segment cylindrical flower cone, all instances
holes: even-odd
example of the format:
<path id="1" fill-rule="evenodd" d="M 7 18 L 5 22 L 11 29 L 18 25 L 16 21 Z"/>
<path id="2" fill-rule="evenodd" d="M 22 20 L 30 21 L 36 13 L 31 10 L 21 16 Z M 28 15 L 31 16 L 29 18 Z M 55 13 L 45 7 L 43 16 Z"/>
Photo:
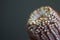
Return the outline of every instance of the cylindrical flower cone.
<path id="1" fill-rule="evenodd" d="M 60 15 L 58 15 L 58 13 L 50 7 L 48 6 L 43 6 L 38 9 L 33 11 L 30 16 L 27 22 L 26 30 L 29 36 L 30 40 L 60 40 Z"/>

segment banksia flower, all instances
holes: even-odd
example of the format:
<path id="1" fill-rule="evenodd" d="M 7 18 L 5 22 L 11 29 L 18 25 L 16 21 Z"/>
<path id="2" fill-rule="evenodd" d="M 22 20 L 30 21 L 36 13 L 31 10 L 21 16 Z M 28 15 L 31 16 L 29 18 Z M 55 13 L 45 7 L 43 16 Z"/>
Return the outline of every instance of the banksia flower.
<path id="1" fill-rule="evenodd" d="M 26 29 L 29 35 L 30 40 L 60 40 L 60 18 L 57 12 L 50 7 L 48 6 L 43 6 L 38 9 L 32 12 L 28 20 Z"/>

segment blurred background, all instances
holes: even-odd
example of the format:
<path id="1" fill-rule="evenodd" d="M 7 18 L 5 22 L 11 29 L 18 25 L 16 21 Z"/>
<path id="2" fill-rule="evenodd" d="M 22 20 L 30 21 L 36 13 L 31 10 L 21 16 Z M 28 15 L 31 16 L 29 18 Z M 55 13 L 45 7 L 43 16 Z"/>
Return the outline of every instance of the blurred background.
<path id="1" fill-rule="evenodd" d="M 1 27 L 0 25 L 1 29 L 1 33 L 0 31 L 1 35 L 0 40 L 29 40 L 28 35 L 25 29 L 27 20 L 29 16 L 30 13 L 34 10 L 42 6 L 50 6 L 54 9 L 57 10 L 58 14 L 60 11 L 60 0 L 1 0 L 0 3 L 1 13 L 1 17 L 0 15 L 1 19 L 0 17 L 1 21 L 0 24 L 1 22 Z"/>

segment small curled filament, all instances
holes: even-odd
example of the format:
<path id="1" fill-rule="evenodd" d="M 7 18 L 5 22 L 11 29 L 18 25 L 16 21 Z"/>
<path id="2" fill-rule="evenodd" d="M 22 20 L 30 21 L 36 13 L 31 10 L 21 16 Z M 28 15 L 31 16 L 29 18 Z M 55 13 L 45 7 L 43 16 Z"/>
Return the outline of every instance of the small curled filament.
<path id="1" fill-rule="evenodd" d="M 43 6 L 38 9 L 32 12 L 28 20 L 26 29 L 29 35 L 30 40 L 60 40 L 60 18 L 57 12 L 50 7 L 48 6 Z"/>

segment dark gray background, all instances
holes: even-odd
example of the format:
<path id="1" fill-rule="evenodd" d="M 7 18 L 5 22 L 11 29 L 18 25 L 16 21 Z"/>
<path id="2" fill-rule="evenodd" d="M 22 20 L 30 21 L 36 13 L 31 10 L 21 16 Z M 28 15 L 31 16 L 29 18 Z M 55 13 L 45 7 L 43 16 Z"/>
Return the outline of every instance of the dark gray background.
<path id="1" fill-rule="evenodd" d="M 28 38 L 27 34 L 25 30 L 26 24 L 26 22 L 30 13 L 34 10 L 42 6 L 47 6 L 45 5 L 49 6 L 53 7 L 51 8 L 58 10 L 56 11 L 60 12 L 60 1 L 58 0 L 2 0 L 1 2 L 0 0 L 1 5 L 0 3 L 1 11 L 1 27 L 0 25 L 1 29 L 1 40 L 28 40 Z"/>

